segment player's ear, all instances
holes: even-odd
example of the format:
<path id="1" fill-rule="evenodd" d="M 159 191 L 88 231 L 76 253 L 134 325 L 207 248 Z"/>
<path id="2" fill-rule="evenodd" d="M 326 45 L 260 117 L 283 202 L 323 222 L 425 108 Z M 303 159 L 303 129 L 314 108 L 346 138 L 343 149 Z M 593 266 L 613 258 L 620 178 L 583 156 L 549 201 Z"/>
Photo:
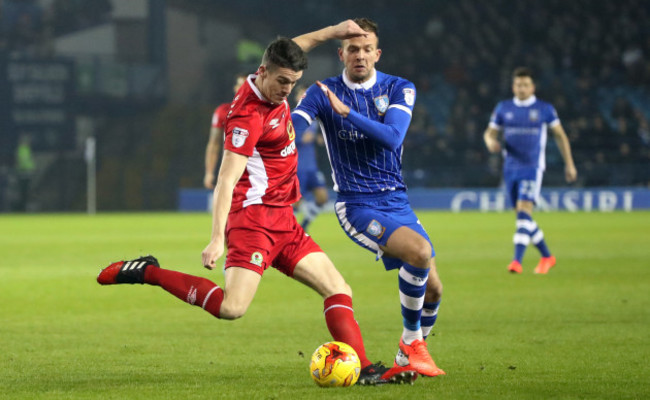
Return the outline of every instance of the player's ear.
<path id="1" fill-rule="evenodd" d="M 377 53 L 377 57 L 375 62 L 378 62 L 381 56 L 382 52 L 382 50 L 381 49 L 377 49 L 376 51 Z"/>
<path id="2" fill-rule="evenodd" d="M 344 48 L 340 47 L 338 49 L 338 54 L 340 61 L 344 61 L 343 56 L 343 49 Z"/>
<path id="3" fill-rule="evenodd" d="M 258 67 L 257 74 L 259 76 L 265 76 L 267 69 L 265 65 L 261 65 Z"/>

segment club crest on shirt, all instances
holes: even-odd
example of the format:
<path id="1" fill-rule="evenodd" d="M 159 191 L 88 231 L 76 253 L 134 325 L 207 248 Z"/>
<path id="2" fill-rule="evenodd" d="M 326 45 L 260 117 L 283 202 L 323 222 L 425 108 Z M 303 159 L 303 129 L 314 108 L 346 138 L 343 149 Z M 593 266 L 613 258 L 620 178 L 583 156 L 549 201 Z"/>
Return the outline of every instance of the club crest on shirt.
<path id="1" fill-rule="evenodd" d="M 529 119 L 531 122 L 535 122 L 539 120 L 539 111 L 536 109 L 531 109 L 529 112 Z"/>
<path id="2" fill-rule="evenodd" d="M 512 120 L 514 118 L 514 114 L 511 112 L 506 112 L 505 115 L 505 119 L 510 120 Z"/>
<path id="3" fill-rule="evenodd" d="M 251 254 L 251 258 L 249 262 L 260 267 L 262 267 L 263 259 L 263 257 L 261 253 L 259 252 L 255 252 Z"/>
<path id="4" fill-rule="evenodd" d="M 366 230 L 369 234 L 374 236 L 378 238 L 382 237 L 384 233 L 386 228 L 381 225 L 378 221 L 373 219 L 368 226 Z"/>
<path id="5" fill-rule="evenodd" d="M 407 105 L 412 106 L 414 105 L 415 97 L 415 90 L 412 88 L 405 88 L 404 90 L 403 88 L 404 99 Z"/>
<path id="6" fill-rule="evenodd" d="M 287 123 L 287 130 L 288 136 L 290 141 L 293 141 L 295 138 L 295 131 L 291 120 L 290 119 Z"/>
<path id="7" fill-rule="evenodd" d="M 243 146 L 245 142 L 249 135 L 249 132 L 245 129 L 235 127 L 232 132 L 232 143 L 235 148 L 238 148 Z"/>
<path id="8" fill-rule="evenodd" d="M 389 100 L 387 95 L 381 95 L 383 96 L 376 97 L 373 99 L 376 107 L 380 115 L 383 115 L 386 111 L 389 105 Z"/>

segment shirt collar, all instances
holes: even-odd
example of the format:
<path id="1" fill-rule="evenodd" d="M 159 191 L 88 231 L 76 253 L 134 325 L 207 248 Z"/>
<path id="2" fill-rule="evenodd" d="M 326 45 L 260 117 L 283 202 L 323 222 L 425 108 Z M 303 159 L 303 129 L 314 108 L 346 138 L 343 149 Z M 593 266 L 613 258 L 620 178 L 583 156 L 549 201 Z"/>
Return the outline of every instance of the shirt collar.
<path id="1" fill-rule="evenodd" d="M 367 80 L 365 82 L 359 83 L 352 82 L 347 76 L 345 69 L 342 74 L 343 80 L 346 86 L 352 90 L 361 89 L 367 90 L 374 86 L 376 82 L 377 78 L 377 71 L 373 68 L 372 72 L 372 76 Z"/>
<path id="2" fill-rule="evenodd" d="M 513 98 L 513 101 L 516 106 L 521 107 L 525 107 L 530 106 L 536 102 L 536 97 L 537 96 L 533 95 L 528 98 L 524 100 L 520 100 L 516 97 Z"/>

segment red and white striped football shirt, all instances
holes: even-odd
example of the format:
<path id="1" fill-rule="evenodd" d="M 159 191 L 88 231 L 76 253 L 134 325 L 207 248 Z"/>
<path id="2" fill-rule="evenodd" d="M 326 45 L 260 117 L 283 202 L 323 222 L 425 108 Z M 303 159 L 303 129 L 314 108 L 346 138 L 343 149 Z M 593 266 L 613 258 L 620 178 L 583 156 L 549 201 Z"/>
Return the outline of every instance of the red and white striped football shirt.
<path id="1" fill-rule="evenodd" d="M 300 194 L 297 176 L 297 154 L 295 142 L 295 132 L 292 124 L 289 105 L 286 100 L 279 104 L 273 104 L 264 99 L 254 83 L 257 75 L 249 75 L 246 81 L 238 91 L 226 120 L 224 149 L 249 157 L 246 169 L 234 189 L 231 212 L 255 204 L 264 204 L 274 206 L 288 206 L 299 200 Z"/>

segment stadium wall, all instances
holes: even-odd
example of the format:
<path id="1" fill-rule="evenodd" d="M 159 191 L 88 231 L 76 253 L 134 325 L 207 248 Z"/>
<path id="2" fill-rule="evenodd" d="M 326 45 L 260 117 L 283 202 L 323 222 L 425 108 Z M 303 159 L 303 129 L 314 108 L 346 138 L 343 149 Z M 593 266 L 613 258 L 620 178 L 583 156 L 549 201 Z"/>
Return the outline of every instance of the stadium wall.
<path id="1" fill-rule="evenodd" d="M 586 189 L 550 188 L 542 189 L 538 209 L 545 211 L 588 211 L 609 212 L 617 210 L 629 211 L 650 209 L 650 189 L 631 187 L 602 187 Z M 511 208 L 505 192 L 499 189 L 474 188 L 456 189 L 433 189 L 415 188 L 408 191 L 411 204 L 414 209 L 448 210 L 453 212 L 468 211 L 502 211 Z M 212 192 L 204 189 L 187 189 L 179 190 L 178 197 L 178 211 L 209 211 L 212 203 Z M 336 198 L 333 192 L 329 198 Z"/>

